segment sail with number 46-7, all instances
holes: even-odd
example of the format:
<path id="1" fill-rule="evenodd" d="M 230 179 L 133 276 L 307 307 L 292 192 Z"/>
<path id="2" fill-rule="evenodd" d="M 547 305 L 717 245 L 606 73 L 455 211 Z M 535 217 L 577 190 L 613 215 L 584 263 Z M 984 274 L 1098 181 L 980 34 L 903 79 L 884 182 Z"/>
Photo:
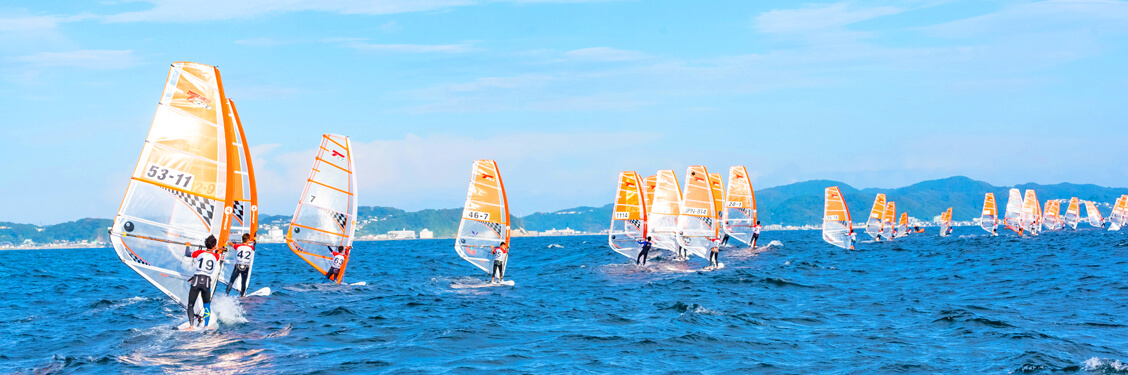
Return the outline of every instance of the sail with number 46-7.
<path id="1" fill-rule="evenodd" d="M 339 285 L 345 276 L 350 256 L 346 256 L 341 264 L 335 264 L 333 251 L 352 246 L 356 228 L 357 206 L 357 184 L 351 143 L 348 137 L 332 134 L 324 134 L 300 200 L 290 224 L 286 241 L 292 251 L 304 260 L 316 271 L 325 276 L 331 268 L 338 267 L 338 275 L 332 280 Z"/>
<path id="2" fill-rule="evenodd" d="M 455 250 L 460 257 L 485 272 L 490 273 L 495 256 L 491 250 L 503 243 L 508 243 L 510 239 L 510 215 L 506 193 L 497 163 L 493 160 L 477 160 L 473 163 L 471 177 L 455 243 Z M 502 266 L 506 268 L 509 262 L 505 261 Z M 503 268 L 502 275 L 506 272 Z"/>
<path id="3" fill-rule="evenodd" d="M 638 242 L 646 238 L 647 232 L 645 188 L 639 175 L 632 171 L 624 171 L 619 174 L 618 183 L 612 215 L 610 230 L 608 236 L 609 245 L 614 251 L 636 261 L 642 248 Z"/>
<path id="4" fill-rule="evenodd" d="M 745 166 L 731 166 L 729 172 L 728 189 L 726 195 L 722 228 L 728 235 L 748 245 L 752 245 L 751 240 L 753 233 L 753 227 L 758 219 L 755 197 Z"/>
<path id="5" fill-rule="evenodd" d="M 227 242 L 231 223 L 234 170 L 227 165 L 237 162 L 236 150 L 232 141 L 232 129 L 224 114 L 227 101 L 218 69 L 209 65 L 187 62 L 177 62 L 172 65 L 149 133 L 110 232 L 110 239 L 120 260 L 182 307 L 188 306 L 189 280 L 197 270 L 195 259 L 185 255 L 186 245 L 190 243 L 194 249 L 202 248 L 207 237 L 214 236 L 220 245 Z M 210 271 L 212 292 L 222 266 L 222 256 L 219 264 L 199 264 L 200 268 Z M 202 295 L 194 305 L 198 316 L 203 309 Z"/>
<path id="6" fill-rule="evenodd" d="M 828 243 L 842 248 L 849 249 L 851 244 L 850 235 L 853 230 L 851 217 L 844 199 L 837 186 L 833 186 L 825 189 L 824 196 L 824 210 L 822 230 L 823 238 Z"/>

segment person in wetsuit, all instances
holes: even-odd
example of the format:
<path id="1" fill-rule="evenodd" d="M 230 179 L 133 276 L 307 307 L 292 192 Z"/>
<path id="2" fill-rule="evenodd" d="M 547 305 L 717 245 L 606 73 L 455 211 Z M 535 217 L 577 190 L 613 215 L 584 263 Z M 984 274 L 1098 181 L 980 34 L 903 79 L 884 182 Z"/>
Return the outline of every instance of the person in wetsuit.
<path id="1" fill-rule="evenodd" d="M 331 266 L 326 275 L 329 281 L 334 282 L 338 281 L 340 269 L 344 264 L 351 251 L 351 246 L 346 247 L 344 246 L 338 246 L 336 250 L 329 246 L 332 255 L 333 255 Z"/>
<path id="2" fill-rule="evenodd" d="M 720 245 L 721 241 L 717 238 L 712 238 L 711 241 L 712 245 L 709 257 L 710 264 L 710 268 L 715 269 L 719 268 L 719 263 L 718 258 Z"/>
<path id="3" fill-rule="evenodd" d="M 495 283 L 495 277 L 500 282 L 504 282 L 504 277 L 505 263 L 507 260 L 509 246 L 504 241 L 492 250 L 492 255 L 494 256 L 493 269 L 491 275 L 491 283 Z"/>
<path id="4" fill-rule="evenodd" d="M 245 297 L 247 292 L 247 288 L 249 281 L 249 273 L 250 267 L 253 262 L 255 251 L 255 245 L 249 233 L 242 234 L 242 243 L 234 247 L 236 256 L 235 267 L 227 284 L 226 294 L 229 294 L 231 289 L 234 284 L 235 280 L 241 276 L 241 280 L 240 297 Z"/>
<path id="5" fill-rule="evenodd" d="M 186 243 L 185 256 L 193 259 L 192 263 L 195 269 L 194 275 L 188 281 L 190 287 L 187 304 L 189 326 L 210 325 L 211 310 L 210 306 L 212 294 L 211 287 L 212 276 L 219 266 L 220 258 L 217 248 L 217 239 L 213 236 L 209 236 L 205 241 L 205 248 L 193 251 L 193 247 L 190 243 Z M 197 316 L 194 312 L 195 303 L 198 297 L 202 298 L 203 304 L 202 314 Z"/>
<path id="6" fill-rule="evenodd" d="M 640 265 L 645 266 L 648 256 L 648 254 L 652 246 L 651 239 L 649 236 L 644 240 L 636 242 L 642 246 L 639 254 L 636 260 L 636 266 Z"/>
<path id="7" fill-rule="evenodd" d="M 755 248 L 762 228 L 760 221 L 757 221 L 755 225 L 752 228 L 751 248 Z"/>

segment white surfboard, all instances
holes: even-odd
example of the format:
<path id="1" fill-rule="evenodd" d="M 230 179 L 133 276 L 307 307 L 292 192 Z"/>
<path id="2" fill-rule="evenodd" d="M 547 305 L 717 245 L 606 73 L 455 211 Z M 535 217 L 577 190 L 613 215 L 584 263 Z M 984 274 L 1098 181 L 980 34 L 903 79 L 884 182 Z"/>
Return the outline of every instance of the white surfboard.
<path id="1" fill-rule="evenodd" d="M 725 268 L 725 264 L 723 263 L 718 263 L 718 267 L 714 268 L 711 266 L 705 268 L 700 271 L 704 272 L 707 272 L 721 269 Z"/>
<path id="2" fill-rule="evenodd" d="M 271 295 L 272 291 L 269 287 L 265 287 L 253 292 L 248 294 L 247 297 L 256 296 L 267 296 Z"/>
<path id="3" fill-rule="evenodd" d="M 491 287 L 510 286 L 514 286 L 515 282 L 512 280 L 507 280 L 507 281 L 496 283 L 485 282 L 478 284 L 464 284 L 456 283 L 451 285 L 452 288 L 460 289 L 469 288 L 480 288 Z"/>
<path id="4" fill-rule="evenodd" d="M 367 285 L 366 282 L 362 281 L 360 282 L 358 282 L 349 284 L 349 285 L 356 286 L 363 286 Z"/>
<path id="5" fill-rule="evenodd" d="M 176 328 L 176 330 L 183 331 L 199 331 L 212 330 L 217 329 L 218 323 L 213 315 L 209 325 L 205 326 L 195 327 L 191 326 L 189 322 L 186 321 Z"/>

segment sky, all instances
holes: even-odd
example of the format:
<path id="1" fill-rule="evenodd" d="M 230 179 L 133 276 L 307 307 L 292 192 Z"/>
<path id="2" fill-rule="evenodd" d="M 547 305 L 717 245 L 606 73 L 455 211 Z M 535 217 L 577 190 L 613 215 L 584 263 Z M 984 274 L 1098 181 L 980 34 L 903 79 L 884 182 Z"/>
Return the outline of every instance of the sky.
<path id="1" fill-rule="evenodd" d="M 1069 182 L 1128 187 L 1128 1 L 852 1 L 838 2 L 495 0 L 14 1 L 0 4 L 0 194 L 5 195 L 0 220 L 49 225 L 85 217 L 114 217 L 151 123 L 171 62 L 190 61 L 219 66 L 227 95 L 236 102 L 253 154 L 263 214 L 292 214 L 323 132 L 348 135 L 355 146 L 360 205 L 392 206 L 409 210 L 462 207 L 473 159 L 497 159 L 514 215 L 611 203 L 619 171 L 634 170 L 644 175 L 700 164 L 715 172 L 745 164 L 757 189 L 813 179 L 833 179 L 858 187 L 900 187 L 924 180 L 963 175 L 998 185 Z"/>

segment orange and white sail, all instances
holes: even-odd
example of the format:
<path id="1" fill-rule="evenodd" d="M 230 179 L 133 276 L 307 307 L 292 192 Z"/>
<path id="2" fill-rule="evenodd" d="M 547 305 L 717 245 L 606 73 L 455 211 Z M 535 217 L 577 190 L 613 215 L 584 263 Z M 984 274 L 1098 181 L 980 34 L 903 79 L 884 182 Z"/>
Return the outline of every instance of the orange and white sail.
<path id="1" fill-rule="evenodd" d="M 732 237 L 750 246 L 753 233 L 753 229 L 758 219 L 755 197 L 748 174 L 744 166 L 732 166 L 729 171 L 728 188 L 725 200 L 723 227 L 726 233 Z"/>
<path id="2" fill-rule="evenodd" d="M 648 233 L 651 237 L 654 247 L 671 251 L 677 251 L 678 247 L 676 235 L 678 218 L 681 208 L 682 190 L 675 173 L 671 170 L 660 170 L 657 174 L 652 200 L 653 204 L 648 206 Z"/>
<path id="3" fill-rule="evenodd" d="M 1021 221 L 1023 226 L 1029 234 L 1034 235 L 1038 234 L 1041 224 L 1041 205 L 1033 189 L 1027 189 L 1025 192 L 1025 196 L 1023 202 Z"/>
<path id="4" fill-rule="evenodd" d="M 677 221 L 677 226 L 679 245 L 689 253 L 707 259 L 712 247 L 712 239 L 717 238 L 718 232 L 718 220 L 715 200 L 709 174 L 704 166 L 691 166 L 687 168 L 681 205 L 681 211 Z"/>
<path id="5" fill-rule="evenodd" d="M 618 182 L 608 238 L 610 247 L 615 251 L 633 260 L 637 259 L 641 250 L 640 242 L 646 239 L 646 209 L 645 188 L 639 175 L 631 170 L 619 173 Z"/>
<path id="6" fill-rule="evenodd" d="M 718 235 L 720 232 L 720 220 L 723 216 L 723 210 L 725 199 L 724 195 L 725 193 L 725 187 L 723 183 L 723 179 L 720 173 L 709 173 L 710 185 L 714 200 L 714 206 L 717 213 L 718 221 Z"/>
<path id="7" fill-rule="evenodd" d="M 258 218 L 257 213 L 258 209 L 257 205 L 258 201 L 256 181 L 250 151 L 239 115 L 232 100 L 228 99 L 228 106 L 224 107 L 229 130 L 228 138 L 234 144 L 236 160 L 228 166 L 234 170 L 234 178 L 231 182 L 233 195 L 233 210 L 230 231 L 230 238 L 232 242 L 241 242 L 242 234 L 250 234 L 252 239 L 257 237 Z M 248 270 L 246 276 L 248 289 L 250 286 L 250 278 L 254 271 L 253 254 L 236 252 L 232 249 L 232 254 L 237 257 L 246 257 Z M 226 283 L 230 281 L 237 262 L 231 261 L 225 262 L 224 275 L 219 282 Z M 242 280 L 235 280 L 233 289 L 244 292 Z"/>
<path id="8" fill-rule="evenodd" d="M 340 284 L 346 273 L 350 256 L 346 256 L 341 264 L 334 264 L 333 251 L 352 246 L 356 227 L 357 207 L 357 185 L 354 162 L 349 137 L 326 133 L 322 139 L 287 233 L 286 241 L 292 251 L 306 262 L 316 271 L 325 276 L 330 268 L 337 267 L 339 271 L 333 282 Z"/>
<path id="9" fill-rule="evenodd" d="M 1043 226 L 1046 230 L 1053 231 L 1062 229 L 1064 226 L 1060 213 L 1060 200 L 1048 200 L 1045 204 L 1045 208 L 1043 214 Z"/>
<path id="10" fill-rule="evenodd" d="M 882 234 L 886 239 L 890 239 L 894 238 L 894 233 L 896 229 L 896 203 L 891 201 L 887 203 L 885 213 L 882 220 L 883 229 L 882 230 Z"/>
<path id="11" fill-rule="evenodd" d="M 187 280 L 197 271 L 192 258 L 185 256 L 186 245 L 190 242 L 193 248 L 202 247 L 207 237 L 214 236 L 220 245 L 226 243 L 229 237 L 233 210 L 235 169 L 228 166 L 239 163 L 238 150 L 230 137 L 231 129 L 225 108 L 228 104 L 218 69 L 209 65 L 187 62 L 172 63 L 155 116 L 110 232 L 110 239 L 119 258 L 147 281 L 182 306 L 187 306 L 189 287 Z M 222 266 L 222 262 L 203 266 L 211 272 L 213 290 Z M 202 295 L 195 305 L 197 314 L 202 313 Z"/>
<path id="12" fill-rule="evenodd" d="M 899 226 L 899 232 L 897 236 L 902 237 L 908 236 L 909 232 L 908 225 L 909 227 L 909 221 L 908 217 L 907 212 L 902 212 L 900 219 Z"/>
<path id="13" fill-rule="evenodd" d="M 493 160 L 477 160 L 472 163 L 471 177 L 455 243 L 456 253 L 462 258 L 485 272 L 490 273 L 495 256 L 491 250 L 503 243 L 508 243 L 510 239 L 510 215 L 506 192 L 497 163 Z M 508 261 L 504 262 L 507 267 Z M 512 258 L 510 253 L 508 259 Z"/>
<path id="14" fill-rule="evenodd" d="M 1063 218 L 1064 223 L 1072 229 L 1076 229 L 1078 224 L 1081 220 L 1080 207 L 1080 200 L 1076 197 L 1072 197 L 1069 201 L 1066 212 Z"/>
<path id="15" fill-rule="evenodd" d="M 851 241 L 850 236 L 853 230 L 851 217 L 848 208 L 840 191 L 836 185 L 825 189 L 824 194 L 824 210 L 822 230 L 823 239 L 832 245 L 847 249 L 851 248 Z"/>
<path id="16" fill-rule="evenodd" d="M 1119 231 L 1128 221 L 1128 195 L 1122 195 L 1115 203 L 1112 211 L 1109 217 L 1110 227 L 1109 226 L 1110 231 Z"/>
<path id="17" fill-rule="evenodd" d="M 649 209 L 653 206 L 654 198 L 655 193 L 654 193 L 657 183 L 657 175 L 652 175 L 644 179 L 644 189 L 645 205 L 648 211 L 647 214 L 649 214 Z"/>
<path id="18" fill-rule="evenodd" d="M 1008 196 L 1008 200 L 1004 217 L 1004 223 L 1007 228 L 1017 233 L 1024 226 L 1022 222 L 1023 206 L 1024 200 L 1018 188 L 1013 188 L 1009 190 Z"/>
<path id="19" fill-rule="evenodd" d="M 998 222 L 998 215 L 995 197 L 993 193 L 986 193 L 983 206 L 979 220 L 980 227 L 990 233 L 996 233 L 996 230 Z"/>
<path id="20" fill-rule="evenodd" d="M 1086 213 L 1086 219 L 1089 224 L 1094 227 L 1098 227 L 1103 228 L 1104 218 L 1100 212 L 1095 202 L 1089 201 L 1085 201 Z"/>
<path id="21" fill-rule="evenodd" d="M 939 223 L 940 229 L 940 236 L 944 237 L 948 235 L 948 230 L 951 226 L 952 218 L 952 212 L 953 208 L 949 207 L 945 212 L 940 215 Z"/>
<path id="22" fill-rule="evenodd" d="M 871 212 L 867 220 L 865 232 L 875 239 L 882 236 L 883 226 L 883 216 L 886 209 L 886 198 L 885 194 L 879 193 L 876 196 Z"/>

